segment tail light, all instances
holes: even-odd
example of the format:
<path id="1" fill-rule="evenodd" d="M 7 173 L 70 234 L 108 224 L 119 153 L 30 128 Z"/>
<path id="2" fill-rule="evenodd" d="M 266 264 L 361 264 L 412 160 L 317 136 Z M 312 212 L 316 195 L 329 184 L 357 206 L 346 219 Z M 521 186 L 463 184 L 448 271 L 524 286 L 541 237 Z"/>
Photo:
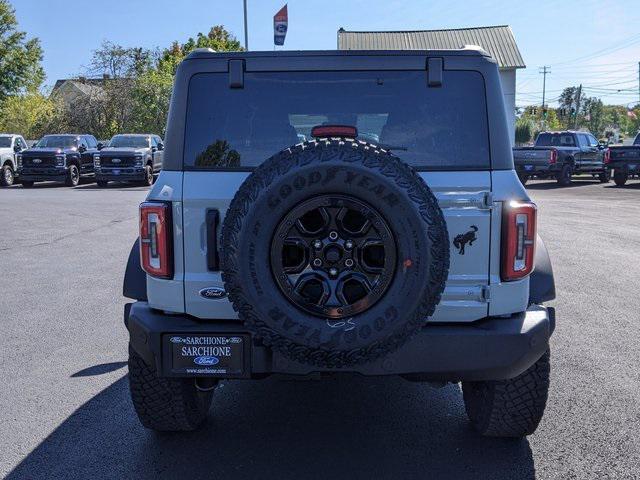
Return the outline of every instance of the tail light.
<path id="1" fill-rule="evenodd" d="M 534 253 L 536 238 L 536 207 L 534 203 L 512 201 L 505 204 L 502 227 L 502 245 L 501 276 L 503 281 L 513 281 L 529 275 L 533 271 Z"/>
<path id="2" fill-rule="evenodd" d="M 557 162 L 557 157 L 558 155 L 557 150 L 553 149 L 552 149 L 550 154 L 550 158 L 549 163 L 552 164 L 556 164 Z"/>
<path id="3" fill-rule="evenodd" d="M 609 164 L 611 161 L 611 152 L 608 148 L 604 153 L 604 164 Z"/>
<path id="4" fill-rule="evenodd" d="M 145 202 L 140 205 L 140 253 L 143 270 L 150 275 L 161 278 L 173 278 L 173 257 L 171 209 L 171 204 L 162 202 Z"/>

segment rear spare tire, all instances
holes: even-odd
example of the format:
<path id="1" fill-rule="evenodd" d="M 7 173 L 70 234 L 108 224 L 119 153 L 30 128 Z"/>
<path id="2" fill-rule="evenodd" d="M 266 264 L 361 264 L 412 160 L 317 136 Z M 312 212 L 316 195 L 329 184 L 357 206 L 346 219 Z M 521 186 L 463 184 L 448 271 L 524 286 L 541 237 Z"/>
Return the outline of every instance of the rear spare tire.
<path id="1" fill-rule="evenodd" d="M 342 367 L 371 361 L 397 349 L 422 327 L 440 300 L 449 269 L 449 243 L 445 220 L 435 197 L 420 176 L 398 158 L 377 146 L 354 140 L 325 139 L 304 143 L 283 151 L 268 159 L 245 180 L 231 204 L 223 225 L 222 242 L 222 267 L 225 286 L 234 307 L 257 339 L 293 360 L 322 367 Z"/>

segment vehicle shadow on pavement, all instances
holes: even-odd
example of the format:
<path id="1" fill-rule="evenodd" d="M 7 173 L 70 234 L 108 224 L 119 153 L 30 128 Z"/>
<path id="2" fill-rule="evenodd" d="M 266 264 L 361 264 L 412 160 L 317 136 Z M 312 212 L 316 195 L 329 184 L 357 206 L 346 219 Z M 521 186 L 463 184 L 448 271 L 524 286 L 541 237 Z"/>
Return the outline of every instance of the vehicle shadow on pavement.
<path id="1" fill-rule="evenodd" d="M 127 365 L 128 362 L 122 361 L 120 362 L 113 362 L 96 365 L 86 368 L 75 373 L 71 375 L 71 378 L 75 378 L 82 377 L 102 375 L 122 368 Z"/>
<path id="2" fill-rule="evenodd" d="M 471 430 L 466 420 L 459 387 L 450 386 L 437 390 L 400 379 L 337 378 L 320 381 L 286 381 L 273 378 L 257 382 L 227 381 L 217 390 L 208 423 L 196 433 L 160 434 L 144 430 L 135 418 L 129 397 L 127 379 L 123 377 L 80 407 L 27 456 L 8 476 L 8 480 L 46 478 L 225 478 L 447 478 L 456 479 L 499 478 L 535 479 L 535 469 L 528 441 L 481 438 Z"/>

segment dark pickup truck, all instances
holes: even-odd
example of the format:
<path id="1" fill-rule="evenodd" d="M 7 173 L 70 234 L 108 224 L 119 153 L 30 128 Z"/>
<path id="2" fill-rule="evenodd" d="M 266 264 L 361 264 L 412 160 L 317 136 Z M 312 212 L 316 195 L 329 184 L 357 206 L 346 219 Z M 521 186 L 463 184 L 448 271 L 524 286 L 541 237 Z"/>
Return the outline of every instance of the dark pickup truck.
<path id="1" fill-rule="evenodd" d="M 74 187 L 78 185 L 81 177 L 94 177 L 93 157 L 102 147 L 92 135 L 74 134 L 58 134 L 56 135 L 46 135 L 30 148 L 21 151 L 17 156 L 19 174 L 23 188 L 31 188 L 35 182 L 48 181 L 62 181 L 68 186 Z"/>
<path id="2" fill-rule="evenodd" d="M 106 147 L 93 156 L 97 186 L 104 187 L 111 181 L 141 182 L 147 186 L 152 185 L 156 174 L 161 172 L 164 146 L 161 137 L 151 134 L 120 134 L 114 136 Z"/>
<path id="3" fill-rule="evenodd" d="M 616 146 L 610 147 L 610 167 L 614 172 L 613 176 L 615 184 L 619 186 L 623 186 L 629 178 L 636 177 L 640 177 L 640 133 L 638 133 L 635 138 L 632 145 L 626 146 Z"/>
<path id="4" fill-rule="evenodd" d="M 587 132 L 564 131 L 560 132 L 541 132 L 538 136 L 533 147 L 519 147 L 513 148 L 514 161 L 517 174 L 523 184 L 530 178 L 555 178 L 560 185 L 569 185 L 572 180 L 572 176 L 578 174 L 590 174 L 597 178 L 603 183 L 609 182 L 611 178 L 611 171 L 609 165 L 609 151 L 607 147 L 600 145 L 594 136 Z"/>

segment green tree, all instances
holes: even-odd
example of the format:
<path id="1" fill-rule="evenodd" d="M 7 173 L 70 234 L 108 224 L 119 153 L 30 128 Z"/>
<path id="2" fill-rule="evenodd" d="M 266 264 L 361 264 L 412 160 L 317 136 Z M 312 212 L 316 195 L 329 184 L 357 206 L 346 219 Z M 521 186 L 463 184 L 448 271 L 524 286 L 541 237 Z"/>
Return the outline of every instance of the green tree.
<path id="1" fill-rule="evenodd" d="M 14 10 L 7 0 L 0 0 L 0 109 L 9 96 L 21 94 L 27 92 L 36 92 L 44 80 L 45 76 L 41 66 L 42 54 L 40 43 L 37 38 L 27 39 L 26 33 L 18 30 L 18 25 Z"/>
<path id="2" fill-rule="evenodd" d="M 243 50 L 238 40 L 221 25 L 212 27 L 208 34 L 198 33 L 195 38 L 190 38 L 184 43 L 174 42 L 171 46 L 160 53 L 154 65 L 137 77 L 133 95 L 133 115 L 135 119 L 135 129 L 139 131 L 156 132 L 164 135 L 174 77 L 179 64 L 187 55 L 197 48 L 210 48 L 216 51 L 239 51 Z"/>
<path id="3" fill-rule="evenodd" d="M 526 144 L 531 141 L 533 133 L 533 123 L 530 119 L 526 118 L 521 118 L 516 121 L 515 130 L 515 140 L 518 145 Z"/>
<path id="4" fill-rule="evenodd" d="M 66 118 L 62 104 L 55 99 L 44 95 L 38 92 L 34 92 L 23 95 L 16 95 L 8 97 L 5 102 L 0 120 L 0 131 L 20 133 L 27 139 L 37 139 L 51 131 L 64 131 Z"/>
<path id="5" fill-rule="evenodd" d="M 605 123 L 605 115 L 603 102 L 599 98 L 589 97 L 582 100 L 581 109 L 581 113 L 582 121 L 579 126 L 586 128 L 597 137 L 601 137 L 604 135 Z"/>

